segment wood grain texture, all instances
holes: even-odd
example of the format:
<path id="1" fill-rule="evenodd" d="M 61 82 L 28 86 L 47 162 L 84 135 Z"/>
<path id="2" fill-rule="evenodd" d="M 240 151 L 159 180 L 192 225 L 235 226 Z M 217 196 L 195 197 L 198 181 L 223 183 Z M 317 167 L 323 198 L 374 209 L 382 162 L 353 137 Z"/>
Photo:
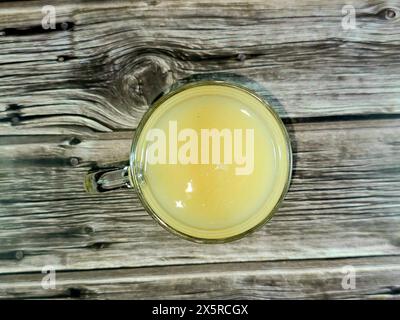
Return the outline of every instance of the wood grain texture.
<path id="1" fill-rule="evenodd" d="M 57 22 L 55 31 L 41 28 L 43 1 L 0 2 L 0 297 L 109 298 L 398 298 L 400 249 L 400 8 L 400 1 L 352 1 L 357 13 L 357 29 L 345 31 L 341 26 L 343 1 L 195 1 L 136 1 L 56 1 Z M 134 192 L 115 192 L 99 196 L 89 195 L 83 191 L 82 180 L 87 169 L 127 160 L 134 128 L 152 101 L 173 84 L 197 74 L 239 82 L 256 90 L 271 103 L 286 123 L 293 143 L 295 160 L 292 185 L 283 205 L 271 222 L 254 234 L 231 244 L 206 246 L 183 241 L 163 230 L 145 212 Z M 359 273 L 357 290 L 343 291 L 340 286 L 343 265 L 355 265 Z M 46 264 L 56 267 L 59 282 L 55 292 L 40 288 L 41 270 Z M 396 14 L 388 19 L 388 10 Z"/>
<path id="2" fill-rule="evenodd" d="M 47 298 L 60 299 L 77 298 L 92 299 L 96 298 L 107 299 L 246 299 L 347 299 L 399 299 L 399 285 L 393 285 L 393 279 L 398 279 L 400 275 L 400 266 L 398 257 L 381 257 L 373 258 L 267 262 L 233 263 L 144 268 L 82 271 L 74 272 L 56 272 L 57 285 L 55 289 L 43 289 L 41 285 L 43 273 L 12 275 L 0 275 L 0 299 L 12 296 L 20 298 Z M 342 281 L 349 267 L 356 275 L 355 289 L 345 291 L 342 287 Z"/>
<path id="3" fill-rule="evenodd" d="M 2 4 L 0 24 L 0 55 L 2 59 L 0 73 L 0 135 L 35 127 L 40 133 L 43 126 L 55 132 L 69 132 L 75 128 L 104 132 L 135 127 L 151 101 L 175 81 L 196 73 L 220 73 L 237 74 L 256 82 L 261 86 L 260 93 L 273 102 L 282 117 L 311 117 L 333 115 L 376 114 L 399 114 L 400 66 L 398 56 L 400 45 L 400 31 L 398 18 L 388 20 L 383 17 L 386 9 L 399 10 L 400 2 L 354 1 L 358 14 L 356 30 L 342 30 L 342 1 L 327 1 L 323 5 L 318 1 L 275 1 L 235 2 L 229 5 L 222 1 L 184 3 L 180 1 L 122 2 L 110 3 L 73 3 L 56 5 L 58 16 L 57 29 L 49 32 L 40 27 L 42 18 L 41 5 L 45 2 L 33 2 L 26 6 Z M 67 30 L 60 28 L 66 22 Z"/>
<path id="4" fill-rule="evenodd" d="M 50 137 L 48 142 L 42 137 L 39 143 L 29 142 L 23 137 L 14 138 L 12 148 L 8 143 L 0 146 L 1 154 L 9 154 L 2 160 L 9 165 L 1 169 L 0 198 L 2 205 L 0 220 L 1 232 L 0 251 L 8 254 L 0 261 L 0 272 L 40 271 L 45 261 L 62 270 L 147 266 L 244 261 L 322 258 L 391 255 L 400 255 L 400 173 L 399 169 L 400 147 L 400 120 L 373 121 L 361 121 L 293 124 L 290 131 L 295 147 L 295 168 L 292 185 L 282 207 L 270 223 L 252 236 L 230 244 L 205 246 L 183 241 L 160 228 L 144 211 L 134 192 L 117 192 L 96 196 L 85 194 L 82 185 L 83 174 L 92 166 L 101 166 L 100 158 L 105 162 L 121 161 L 127 158 L 132 133 L 101 134 L 96 138 L 83 139 L 79 144 L 68 144 L 73 137 Z M 70 164 L 70 158 L 80 159 L 77 167 Z M 17 260 L 14 255 L 23 252 L 23 257 Z"/>

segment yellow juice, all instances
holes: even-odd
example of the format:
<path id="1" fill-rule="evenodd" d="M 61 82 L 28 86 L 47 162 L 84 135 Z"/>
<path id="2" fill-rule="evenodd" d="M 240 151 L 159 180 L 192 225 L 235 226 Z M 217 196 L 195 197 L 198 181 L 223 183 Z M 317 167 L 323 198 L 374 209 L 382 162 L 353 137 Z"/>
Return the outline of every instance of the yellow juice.
<path id="1" fill-rule="evenodd" d="M 156 218 L 171 229 L 192 238 L 215 240 L 234 238 L 247 232 L 268 219 L 284 194 L 290 178 L 291 162 L 290 146 L 285 129 L 279 119 L 261 100 L 244 89 L 230 85 L 214 83 L 188 87 L 161 101 L 147 119 L 142 128 L 134 146 L 133 174 L 142 199 Z M 206 129 L 214 129 L 215 139 L 205 133 Z M 192 136 L 183 134 L 185 128 Z M 157 133 L 165 133 L 163 140 Z M 220 145 L 216 144 L 219 133 Z M 158 130 L 155 135 L 150 133 Z"/>

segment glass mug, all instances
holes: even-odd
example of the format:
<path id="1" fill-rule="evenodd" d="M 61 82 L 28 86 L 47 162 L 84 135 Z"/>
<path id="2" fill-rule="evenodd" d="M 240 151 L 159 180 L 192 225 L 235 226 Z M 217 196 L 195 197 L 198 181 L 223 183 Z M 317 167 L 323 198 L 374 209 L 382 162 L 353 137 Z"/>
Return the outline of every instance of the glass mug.
<path id="1" fill-rule="evenodd" d="M 270 219 L 282 201 L 289 187 L 292 169 L 292 154 L 290 140 L 284 125 L 270 105 L 254 92 L 242 86 L 224 81 L 199 81 L 180 86 L 155 101 L 142 118 L 134 134 L 130 155 L 129 164 L 118 168 L 99 169 L 86 175 L 84 184 L 87 192 L 96 193 L 122 188 L 133 188 L 147 212 L 166 229 L 186 239 L 203 243 L 214 243 L 231 241 L 243 237 L 261 226 Z"/>

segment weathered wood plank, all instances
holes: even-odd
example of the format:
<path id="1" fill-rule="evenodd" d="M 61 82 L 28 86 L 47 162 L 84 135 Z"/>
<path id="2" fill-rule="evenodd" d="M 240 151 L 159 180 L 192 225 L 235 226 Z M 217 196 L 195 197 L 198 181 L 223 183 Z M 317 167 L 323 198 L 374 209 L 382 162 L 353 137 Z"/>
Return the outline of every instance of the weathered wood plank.
<path id="1" fill-rule="evenodd" d="M 400 1 L 356 0 L 357 29 L 345 31 L 341 26 L 343 1 L 279 0 L 228 3 L 217 0 L 189 2 L 175 1 L 54 2 L 57 12 L 57 30 L 46 31 L 41 28 L 41 7 L 49 1 L 0 2 L 0 297 L 172 298 L 355 298 L 398 298 L 400 239 L 400 143 L 399 139 L 400 89 L 400 28 Z M 144 211 L 134 193 L 119 192 L 98 196 L 84 194 L 81 181 L 86 170 L 94 166 L 126 159 L 133 130 L 153 99 L 169 86 L 184 77 L 204 73 L 224 74 L 224 78 L 240 82 L 255 89 L 271 102 L 289 125 L 295 148 L 295 170 L 291 189 L 281 209 L 271 222 L 255 234 L 232 244 L 209 246 L 188 243 L 162 230 Z M 356 265 L 360 276 L 356 291 L 344 291 L 340 289 L 341 266 Z M 41 269 L 45 264 L 57 267 L 59 284 L 55 292 L 40 289 Z M 345 119 L 365 119 L 369 115 L 381 121 L 337 121 L 341 115 Z M 356 259 L 337 259 L 347 257 L 364 257 Z M 388 19 L 389 9 L 395 17 Z M 323 123 L 306 123 L 317 119 Z"/>
<path id="2" fill-rule="evenodd" d="M 82 187 L 83 174 L 93 165 L 100 165 L 104 162 L 125 160 L 128 154 L 131 132 L 107 133 L 81 137 L 81 142 L 73 141 L 73 136 L 44 136 L 35 142 L 36 137 L 3 137 L 4 144 L 0 144 L 1 165 L 0 172 L 0 273 L 40 270 L 44 264 L 53 264 L 61 270 L 166 265 L 193 263 L 236 262 L 265 260 L 306 259 L 400 254 L 400 172 L 399 168 L 400 148 L 400 120 L 377 120 L 316 123 L 298 123 L 289 126 L 295 149 L 295 169 L 292 186 L 282 207 L 269 224 L 253 235 L 232 244 L 205 246 L 184 241 L 164 231 L 144 212 L 134 192 L 118 192 L 97 196 L 85 194 Z M 78 166 L 71 166 L 70 158 L 80 158 Z"/>
<path id="3" fill-rule="evenodd" d="M 95 298 L 108 299 L 224 299 L 344 299 L 399 299 L 400 277 L 400 261 L 398 257 L 368 257 L 370 258 L 272 262 L 229 263 L 209 265 L 196 265 L 108 270 L 65 272 L 56 271 L 55 275 L 56 285 L 55 289 L 42 289 L 41 282 L 44 276 L 41 272 L 16 275 L 0 275 L 0 298 L 7 298 L 11 296 L 19 298 L 82 298 L 91 299 Z M 349 270 L 355 274 L 355 288 L 345 290 L 342 286 L 343 277 L 349 274 Z M 345 279 L 345 284 L 350 283 Z"/>
<path id="4" fill-rule="evenodd" d="M 164 89 L 179 79 L 198 73 L 234 73 L 252 80 L 240 80 L 251 87 L 257 87 L 260 93 L 273 103 L 282 117 L 308 117 L 350 114 L 400 114 L 400 67 L 398 56 L 400 49 L 400 18 L 385 19 L 385 10 L 390 9 L 399 14 L 400 1 L 353 1 L 357 11 L 357 29 L 345 31 L 341 26 L 343 1 L 335 0 L 322 4 L 317 1 L 268 1 L 236 2 L 228 7 L 224 1 L 207 1 L 183 3 L 179 1 L 117 2 L 112 5 L 100 2 L 56 4 L 58 16 L 58 30 L 44 32 L 40 27 L 42 17 L 41 6 L 47 2 L 30 2 L 26 5 L 0 4 L 0 135 L 29 130 L 36 132 L 71 133 L 79 129 L 85 132 L 91 130 L 103 132 L 134 128 L 152 100 Z M 62 22 L 67 23 L 67 31 L 60 27 Z"/>

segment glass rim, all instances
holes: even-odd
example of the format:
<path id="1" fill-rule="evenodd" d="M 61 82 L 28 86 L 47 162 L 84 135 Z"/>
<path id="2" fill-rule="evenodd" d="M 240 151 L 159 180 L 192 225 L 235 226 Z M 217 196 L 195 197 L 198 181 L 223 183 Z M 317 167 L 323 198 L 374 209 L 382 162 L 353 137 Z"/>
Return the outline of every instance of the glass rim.
<path id="1" fill-rule="evenodd" d="M 129 161 L 129 179 L 147 213 L 165 229 L 173 234 L 190 241 L 198 243 L 226 243 L 240 239 L 254 232 L 270 221 L 279 208 L 289 189 L 292 176 L 293 164 L 293 157 L 291 143 L 289 135 L 283 122 L 277 113 L 267 101 L 254 91 L 241 85 L 223 80 L 199 80 L 181 85 L 162 96 L 152 103 L 139 122 L 134 134 L 131 147 Z M 288 157 L 288 175 L 283 189 L 277 202 L 264 219 L 251 228 L 231 236 L 220 238 L 202 238 L 193 236 L 180 231 L 163 221 L 149 205 L 141 189 L 134 166 L 135 162 L 136 149 L 137 143 L 141 135 L 143 128 L 155 110 L 171 97 L 183 91 L 188 89 L 208 85 L 216 85 L 234 88 L 241 90 L 250 95 L 260 102 L 271 113 L 278 125 L 284 135 Z"/>

